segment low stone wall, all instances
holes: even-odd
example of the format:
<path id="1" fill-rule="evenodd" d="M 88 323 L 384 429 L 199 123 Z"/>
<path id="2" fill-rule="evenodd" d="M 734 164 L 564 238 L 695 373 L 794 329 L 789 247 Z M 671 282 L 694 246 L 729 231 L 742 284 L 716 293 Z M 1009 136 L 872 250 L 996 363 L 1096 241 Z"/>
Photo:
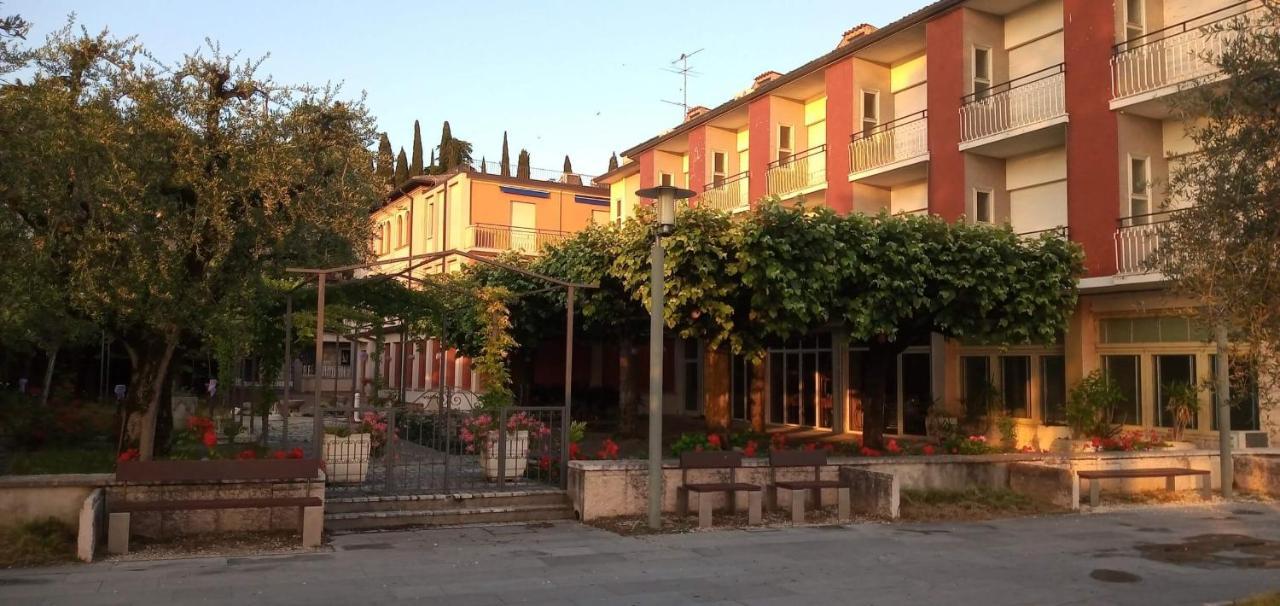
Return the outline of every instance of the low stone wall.
<path id="1" fill-rule="evenodd" d="M 900 484 L 897 474 L 853 466 L 847 466 L 840 469 L 839 474 L 841 481 L 850 488 L 851 510 L 858 513 L 892 519 L 900 518 Z"/>
<path id="2" fill-rule="evenodd" d="M 273 507 L 267 508 L 152 512 L 136 512 L 131 514 L 130 535 L 153 539 L 205 533 L 277 530 L 301 530 L 301 509 L 297 507 Z M 107 488 L 108 510 L 113 502 L 132 502 L 162 500 L 210 500 L 282 497 L 317 497 L 323 500 L 325 492 L 323 479 L 310 481 L 261 481 L 255 480 L 180 482 L 161 482 L 125 485 L 114 483 Z"/>
<path id="3" fill-rule="evenodd" d="M 1275 497 L 1280 497 L 1280 452 L 1273 454 L 1246 455 L 1242 454 L 1235 455 L 1233 463 L 1234 485 L 1238 490 L 1254 493 L 1264 494 Z"/>
<path id="4" fill-rule="evenodd" d="M 1074 472 L 1102 469 L 1112 470 L 1172 467 L 1205 470 L 1210 471 L 1211 487 L 1218 490 L 1221 485 L 1221 478 L 1218 452 L 1213 450 L 1169 450 L 1165 451 L 1076 453 L 1068 457 L 1062 457 L 1046 460 L 1046 464 L 1067 468 Z M 1166 489 L 1166 478 L 1103 479 L 1102 491 L 1129 493 Z M 1194 476 L 1182 476 L 1175 479 L 1176 490 L 1196 490 L 1199 486 L 1199 479 Z"/>
<path id="5" fill-rule="evenodd" d="M 1009 466 L 1008 489 L 1036 500 L 1071 509 L 1079 501 L 1078 486 L 1073 480 L 1074 475 L 1069 467 L 1063 466 L 1046 465 L 1041 463 L 1021 462 Z"/>
<path id="6" fill-rule="evenodd" d="M 0 476 L 0 519 L 7 523 L 21 523 L 53 517 L 73 527 L 77 527 L 85 501 L 94 490 L 110 484 L 113 480 L 113 474 L 58 474 L 52 475 Z"/>
<path id="7" fill-rule="evenodd" d="M 78 518 L 77 535 L 77 558 L 85 562 L 92 562 L 106 535 L 106 511 L 105 490 L 101 488 L 94 488 L 83 502 Z"/>

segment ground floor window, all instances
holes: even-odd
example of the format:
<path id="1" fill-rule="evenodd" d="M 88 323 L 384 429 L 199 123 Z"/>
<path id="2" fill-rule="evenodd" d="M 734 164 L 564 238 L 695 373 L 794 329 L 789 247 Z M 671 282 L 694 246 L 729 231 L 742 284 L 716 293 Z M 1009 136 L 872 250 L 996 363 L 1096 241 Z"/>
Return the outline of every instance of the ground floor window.
<path id="1" fill-rule="evenodd" d="M 1229 367 L 1230 431 L 1255 431 L 1260 429 L 1259 406 L 1259 389 L 1256 368 L 1242 361 L 1228 358 Z M 1214 431 L 1218 429 L 1218 412 L 1219 401 L 1216 391 L 1216 380 L 1211 380 L 1212 403 L 1211 426 Z M 1209 354 L 1210 377 L 1212 378 L 1217 367 L 1217 354 Z"/>
<path id="2" fill-rule="evenodd" d="M 684 387 L 684 411 L 689 412 L 697 412 L 700 408 L 701 393 L 700 372 L 700 351 L 699 342 L 695 339 L 688 339 L 683 341 Z"/>
<path id="3" fill-rule="evenodd" d="M 1041 421 L 1047 425 L 1066 425 L 1066 417 L 1065 410 L 1067 389 L 1066 385 L 1065 356 L 1061 355 L 1045 355 L 1040 357 L 1040 391 Z"/>
<path id="4" fill-rule="evenodd" d="M 1038 418 L 1041 422 L 1049 424 L 1063 423 L 1065 419 L 1066 384 L 1065 377 L 1065 356 L 1059 353 L 1022 352 L 1008 353 L 978 353 L 971 351 L 960 357 L 960 396 L 966 418 L 973 420 L 993 414 L 1003 414 L 1011 417 L 1029 419 Z"/>
<path id="5" fill-rule="evenodd" d="M 1013 417 L 1030 418 L 1031 356 L 1017 355 L 1019 356 L 1000 356 L 1001 381 L 1001 400 L 1005 414 Z"/>
<path id="6" fill-rule="evenodd" d="M 887 434 L 901 434 L 924 435 L 926 431 L 926 417 L 933 402 L 932 387 L 932 360 L 926 347 L 918 351 L 909 351 L 899 355 L 896 363 L 887 365 L 884 386 L 882 417 L 884 421 L 883 431 Z M 865 390 L 862 369 L 866 362 L 867 350 L 855 348 L 849 354 L 850 416 L 852 429 L 861 430 L 865 428 L 864 420 L 865 404 L 869 399 Z"/>
<path id="7" fill-rule="evenodd" d="M 777 424 L 803 425 L 829 429 L 832 423 L 833 385 L 831 337 L 829 333 L 789 340 L 769 349 L 769 382 L 770 422 Z"/>
<path id="8" fill-rule="evenodd" d="M 1119 423 L 1134 425 L 1142 425 L 1140 355 L 1107 355 L 1102 357 L 1102 366 L 1105 376 L 1117 385 L 1122 395 L 1121 404 L 1117 407 L 1115 421 Z"/>
<path id="9" fill-rule="evenodd" d="M 1154 355 L 1156 386 L 1156 396 L 1155 425 L 1162 427 L 1175 427 L 1175 415 L 1169 408 L 1170 397 L 1180 388 L 1197 384 L 1196 374 L 1195 355 L 1189 354 L 1177 354 L 1173 355 Z M 1197 415 L 1193 415 L 1187 428 L 1192 430 L 1197 427 Z"/>
<path id="10" fill-rule="evenodd" d="M 750 421 L 750 410 L 753 364 L 751 360 L 745 356 L 735 355 L 731 358 L 730 367 L 730 388 L 731 414 L 733 419 L 746 421 Z"/>

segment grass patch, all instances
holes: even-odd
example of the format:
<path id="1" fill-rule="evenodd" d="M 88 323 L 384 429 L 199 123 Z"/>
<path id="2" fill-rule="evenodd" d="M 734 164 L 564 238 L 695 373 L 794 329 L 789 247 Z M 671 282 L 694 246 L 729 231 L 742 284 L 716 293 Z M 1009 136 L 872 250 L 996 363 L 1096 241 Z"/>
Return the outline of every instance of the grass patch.
<path id="1" fill-rule="evenodd" d="M 1268 592 L 1270 593 L 1260 594 L 1234 601 L 1232 604 L 1236 606 L 1280 606 L 1280 592 Z"/>
<path id="2" fill-rule="evenodd" d="M 3 470 L 4 474 L 17 475 L 87 473 L 109 473 L 115 470 L 115 449 L 93 449 L 51 448 L 26 452 L 22 451 L 11 453 L 7 466 Z"/>
<path id="3" fill-rule="evenodd" d="M 76 530 L 69 525 L 54 518 L 43 519 L 15 525 L 0 526 L 0 568 L 43 566 L 73 560 L 75 554 Z"/>
<path id="4" fill-rule="evenodd" d="M 1008 517 L 1060 513 L 1066 509 L 1032 499 L 1024 495 L 1009 490 L 972 489 L 961 491 L 927 491 L 905 490 L 901 492 L 900 512 L 903 520 L 914 521 L 978 520 Z"/>

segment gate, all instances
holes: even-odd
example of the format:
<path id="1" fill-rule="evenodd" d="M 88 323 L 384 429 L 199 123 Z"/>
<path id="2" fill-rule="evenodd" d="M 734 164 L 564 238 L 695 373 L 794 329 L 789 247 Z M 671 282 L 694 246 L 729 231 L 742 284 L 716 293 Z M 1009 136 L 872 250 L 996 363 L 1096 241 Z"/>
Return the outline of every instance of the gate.
<path id="1" fill-rule="evenodd" d="M 328 491 L 338 494 L 431 494 L 564 487 L 567 468 L 567 424 L 562 407 L 508 407 L 492 411 L 475 410 L 476 394 L 462 390 L 433 391 L 425 400 L 382 408 L 322 407 L 316 429 L 329 476 Z"/>

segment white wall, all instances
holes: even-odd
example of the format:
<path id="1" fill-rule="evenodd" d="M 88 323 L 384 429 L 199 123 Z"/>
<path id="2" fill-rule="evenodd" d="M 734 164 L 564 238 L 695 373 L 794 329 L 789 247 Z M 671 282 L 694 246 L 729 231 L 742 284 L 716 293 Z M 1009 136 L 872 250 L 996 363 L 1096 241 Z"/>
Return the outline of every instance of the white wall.
<path id="1" fill-rule="evenodd" d="M 927 208 L 928 204 L 928 185 L 927 180 L 893 187 L 890 191 L 890 213 L 896 213 L 917 210 Z"/>
<path id="2" fill-rule="evenodd" d="M 1054 148 L 1040 152 L 1011 158 L 1006 161 L 1006 185 L 1010 198 L 1010 222 L 1014 231 L 1019 233 L 1053 228 L 1067 224 L 1066 148 Z"/>
<path id="3" fill-rule="evenodd" d="M 1010 80 L 1014 79 L 1063 62 L 1063 9 L 1061 0 L 1052 0 L 1034 3 L 1007 16 L 1004 21 L 1004 41 L 1008 56 Z"/>

